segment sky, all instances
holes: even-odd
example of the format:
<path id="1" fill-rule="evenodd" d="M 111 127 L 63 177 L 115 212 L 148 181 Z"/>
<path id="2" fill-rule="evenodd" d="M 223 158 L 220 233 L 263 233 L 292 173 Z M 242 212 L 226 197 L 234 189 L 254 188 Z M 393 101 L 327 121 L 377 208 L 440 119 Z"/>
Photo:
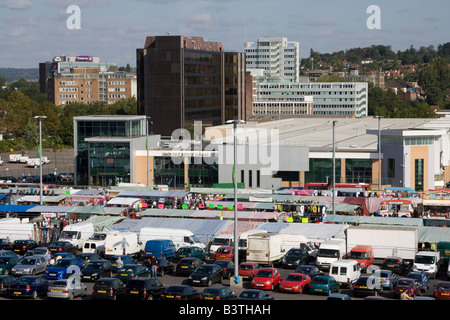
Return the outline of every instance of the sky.
<path id="1" fill-rule="evenodd" d="M 243 52 L 244 44 L 265 36 L 284 37 L 300 43 L 300 58 L 308 57 L 311 49 L 324 53 L 374 45 L 390 45 L 394 51 L 409 49 L 411 45 L 418 49 L 422 46 L 436 46 L 450 41 L 450 0 L 442 0 L 263 0 L 0 0 L 0 67 L 25 68 L 37 68 L 40 62 L 50 61 L 56 55 L 87 55 L 100 57 L 101 61 L 114 63 L 118 66 L 136 65 L 136 49 L 144 46 L 146 36 L 163 35 L 201 36 L 206 40 L 222 42 L 225 50 Z M 380 23 L 378 29 L 368 28 L 367 21 Z M 378 6 L 379 14 L 374 21 L 376 12 L 367 10 L 372 5 Z M 79 8 L 79 13 L 67 9 L 74 5 Z"/>

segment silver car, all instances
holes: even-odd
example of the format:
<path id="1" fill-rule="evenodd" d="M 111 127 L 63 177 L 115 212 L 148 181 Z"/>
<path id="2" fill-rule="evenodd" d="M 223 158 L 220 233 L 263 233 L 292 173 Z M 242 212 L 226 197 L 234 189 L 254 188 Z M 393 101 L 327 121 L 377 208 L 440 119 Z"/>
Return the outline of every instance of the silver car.
<path id="1" fill-rule="evenodd" d="M 13 267 L 11 271 L 14 276 L 30 275 L 34 275 L 44 273 L 47 267 L 47 260 L 44 256 L 36 255 L 32 255 L 34 256 L 25 257 L 19 261 L 19 263 Z"/>
<path id="2" fill-rule="evenodd" d="M 72 282 L 72 286 L 71 284 L 70 287 L 67 279 L 60 280 L 56 280 L 51 283 L 48 288 L 47 296 L 50 298 L 59 298 L 71 300 L 77 297 L 83 297 L 87 295 L 87 286 L 79 282 Z"/>

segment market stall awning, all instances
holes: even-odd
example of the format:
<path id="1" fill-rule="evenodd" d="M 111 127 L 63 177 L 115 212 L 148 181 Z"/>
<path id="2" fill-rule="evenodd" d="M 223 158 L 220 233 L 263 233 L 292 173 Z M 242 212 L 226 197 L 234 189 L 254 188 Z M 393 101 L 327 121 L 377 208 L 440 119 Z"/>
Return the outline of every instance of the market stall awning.
<path id="1" fill-rule="evenodd" d="M 141 200 L 140 198 L 136 198 L 120 197 L 115 197 L 113 198 L 107 202 L 107 205 L 120 205 L 131 206 L 140 202 Z"/>
<path id="2" fill-rule="evenodd" d="M 17 212 L 22 213 L 26 212 L 30 209 L 36 206 L 37 205 L 0 205 L 0 212 Z"/>
<path id="3" fill-rule="evenodd" d="M 181 198 L 185 197 L 188 193 L 189 192 L 181 191 L 144 191 L 132 190 L 128 190 L 126 191 L 122 191 L 119 193 L 117 197 L 131 197 L 138 198 L 138 197 L 154 199 L 167 198 Z"/>

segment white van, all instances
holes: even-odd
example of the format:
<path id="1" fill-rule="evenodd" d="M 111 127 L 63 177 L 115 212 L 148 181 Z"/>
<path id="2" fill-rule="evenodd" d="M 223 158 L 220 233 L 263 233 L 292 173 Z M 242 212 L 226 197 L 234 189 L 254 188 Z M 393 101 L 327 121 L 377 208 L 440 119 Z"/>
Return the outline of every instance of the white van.
<path id="1" fill-rule="evenodd" d="M 113 231 L 104 231 L 102 232 L 94 232 L 90 238 L 84 243 L 82 252 L 85 253 L 96 253 L 103 257 L 105 254 L 105 246 L 106 240 L 109 234 L 113 234 L 115 232 Z"/>
<path id="2" fill-rule="evenodd" d="M 436 278 L 436 275 L 439 270 L 441 261 L 440 260 L 440 251 L 419 251 L 415 256 L 413 270 L 423 272 L 430 278 Z"/>
<path id="3" fill-rule="evenodd" d="M 194 234 L 194 233 L 189 230 L 185 229 L 180 229 L 149 227 L 144 227 L 140 229 L 139 236 L 139 240 L 144 247 L 141 249 L 144 251 L 146 242 L 149 240 L 166 239 L 170 240 L 175 244 L 176 248 L 187 246 L 197 246 L 203 249 L 207 246 L 198 240 Z"/>
<path id="4" fill-rule="evenodd" d="M 58 240 L 64 241 L 68 241 L 81 250 L 84 244 L 94 232 L 94 227 L 92 223 L 86 222 L 81 222 L 68 225 L 64 228 Z"/>
<path id="5" fill-rule="evenodd" d="M 133 232 L 115 232 L 108 235 L 105 242 L 105 257 L 110 257 L 118 255 L 129 255 L 139 257 L 141 253 L 141 244 L 138 239 L 138 234 Z"/>
<path id="6" fill-rule="evenodd" d="M 338 260 L 331 263 L 330 268 L 329 275 L 334 277 L 336 281 L 338 281 L 340 286 L 343 286 L 351 288 L 352 286 L 358 279 L 361 275 L 361 271 L 358 265 L 358 261 L 353 260 L 341 259 L 343 260 Z"/>
<path id="7" fill-rule="evenodd" d="M 345 239 L 330 239 L 321 243 L 318 250 L 316 262 L 318 267 L 321 269 L 328 269 L 332 262 L 339 260 L 344 258 L 345 254 Z"/>

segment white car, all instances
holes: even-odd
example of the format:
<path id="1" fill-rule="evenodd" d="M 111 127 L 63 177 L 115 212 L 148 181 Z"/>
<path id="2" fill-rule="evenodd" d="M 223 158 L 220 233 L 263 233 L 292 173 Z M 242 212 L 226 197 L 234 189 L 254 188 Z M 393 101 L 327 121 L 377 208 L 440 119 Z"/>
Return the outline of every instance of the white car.
<path id="1" fill-rule="evenodd" d="M 447 276 L 447 280 L 450 281 L 450 261 L 448 264 Z"/>

